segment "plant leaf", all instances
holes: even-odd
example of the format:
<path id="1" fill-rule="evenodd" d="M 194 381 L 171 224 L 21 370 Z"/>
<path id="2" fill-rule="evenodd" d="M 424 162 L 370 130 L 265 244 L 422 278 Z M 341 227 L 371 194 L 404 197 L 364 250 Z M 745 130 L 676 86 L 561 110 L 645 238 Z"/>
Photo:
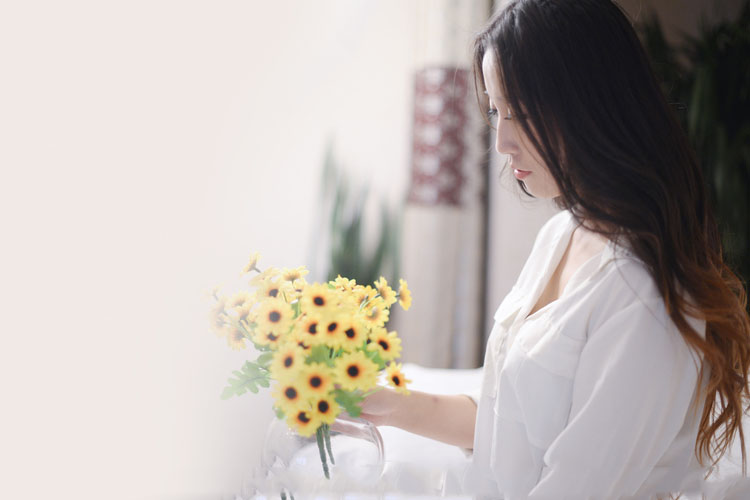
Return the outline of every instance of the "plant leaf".
<path id="1" fill-rule="evenodd" d="M 254 362 L 246 361 L 240 370 L 232 371 L 233 377 L 228 379 L 228 385 L 223 391 L 221 395 L 221 399 L 227 399 L 233 396 L 239 396 L 249 391 L 255 394 L 259 393 L 258 384 L 262 387 L 269 387 L 270 383 L 268 370 Z"/>
<path id="2" fill-rule="evenodd" d="M 364 399 L 362 395 L 352 391 L 346 391 L 342 389 L 334 389 L 334 398 L 345 411 L 350 415 L 354 417 L 360 416 L 361 408 L 359 405 Z"/>
<path id="3" fill-rule="evenodd" d="M 256 359 L 255 363 L 262 365 L 267 366 L 273 358 L 274 354 L 273 352 L 267 352 L 262 354 Z"/>
<path id="4" fill-rule="evenodd" d="M 334 367 L 334 362 L 330 355 L 330 349 L 327 345 L 320 344 L 319 345 L 313 346 L 311 350 L 306 359 L 308 364 L 313 363 L 324 363 L 330 367 Z"/>

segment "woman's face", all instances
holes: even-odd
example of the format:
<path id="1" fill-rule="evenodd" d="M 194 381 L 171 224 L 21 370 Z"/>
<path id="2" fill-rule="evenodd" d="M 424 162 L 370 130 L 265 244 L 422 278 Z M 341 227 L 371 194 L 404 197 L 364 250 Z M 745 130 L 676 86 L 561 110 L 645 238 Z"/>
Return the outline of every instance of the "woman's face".
<path id="1" fill-rule="evenodd" d="M 484 83 L 489 99 L 490 110 L 496 110 L 496 140 L 495 147 L 498 153 L 508 155 L 514 176 L 523 182 L 527 190 L 534 196 L 538 198 L 554 198 L 561 194 L 554 179 L 518 123 L 510 115 L 507 103 L 502 93 L 502 88 L 499 78 L 500 73 L 493 50 L 488 50 L 484 56 L 482 64 Z"/>

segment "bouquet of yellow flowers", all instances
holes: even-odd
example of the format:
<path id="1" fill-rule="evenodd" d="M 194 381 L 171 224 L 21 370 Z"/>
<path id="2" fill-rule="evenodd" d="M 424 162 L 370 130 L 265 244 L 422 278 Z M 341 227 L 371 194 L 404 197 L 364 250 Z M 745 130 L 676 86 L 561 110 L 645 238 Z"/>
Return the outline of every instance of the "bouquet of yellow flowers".
<path id="1" fill-rule="evenodd" d="M 359 405 L 370 391 L 377 390 L 377 379 L 384 370 L 388 384 L 404 394 L 408 394 L 407 381 L 397 360 L 401 351 L 401 341 L 394 330 L 389 332 L 386 327 L 392 305 L 398 302 L 405 311 L 411 306 L 411 295 L 405 280 L 400 280 L 398 290 L 394 291 L 383 276 L 372 285 L 358 285 L 355 281 L 339 276 L 331 282 L 307 284 L 305 277 L 308 273 L 305 267 L 279 269 L 271 267 L 263 271 L 258 268 L 259 255 L 255 253 L 242 271 L 241 277 L 254 273 L 249 282 L 253 290 L 240 292 L 228 297 L 212 292 L 216 302 L 210 314 L 212 329 L 235 349 L 243 349 L 249 341 L 259 353 L 255 360 L 245 362 L 241 369 L 234 372 L 222 394 L 223 399 L 269 387 L 274 383 L 272 393 L 276 415 L 302 436 L 316 436 L 325 475 L 329 477 L 326 455 L 334 462 L 330 446 L 330 426 L 342 410 L 356 418 L 362 410 Z"/>

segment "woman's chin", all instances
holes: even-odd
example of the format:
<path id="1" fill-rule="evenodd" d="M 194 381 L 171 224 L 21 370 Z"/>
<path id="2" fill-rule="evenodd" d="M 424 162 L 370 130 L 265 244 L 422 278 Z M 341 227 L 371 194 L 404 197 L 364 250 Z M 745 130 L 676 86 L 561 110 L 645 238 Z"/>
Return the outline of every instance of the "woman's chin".
<path id="1" fill-rule="evenodd" d="M 541 199 L 553 199 L 558 197 L 562 194 L 558 190 L 554 189 L 541 189 L 537 186 L 535 186 L 533 182 L 529 183 L 528 181 L 522 181 L 524 184 L 524 186 L 529 193 L 536 198 Z"/>

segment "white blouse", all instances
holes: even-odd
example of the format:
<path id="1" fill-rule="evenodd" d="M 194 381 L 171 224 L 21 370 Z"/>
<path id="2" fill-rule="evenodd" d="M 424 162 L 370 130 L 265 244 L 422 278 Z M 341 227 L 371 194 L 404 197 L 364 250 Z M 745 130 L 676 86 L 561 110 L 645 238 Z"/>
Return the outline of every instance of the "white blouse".
<path id="1" fill-rule="evenodd" d="M 569 211 L 562 211 L 551 218 L 539 232 L 532 251 L 517 282 L 495 313 L 495 322 L 486 350 L 481 391 L 474 397 L 478 405 L 472 463 L 464 486 L 479 498 L 581 500 L 585 499 L 654 498 L 656 493 L 697 491 L 706 470 L 698 464 L 694 450 L 702 404 L 695 415 L 688 410 L 696 394 L 699 357 L 689 348 L 668 315 L 662 298 L 644 264 L 627 249 L 609 242 L 605 249 L 585 262 L 568 281 L 561 296 L 527 318 L 565 252 L 576 223 Z M 688 317 L 690 325 L 705 337 L 705 321 Z"/>

